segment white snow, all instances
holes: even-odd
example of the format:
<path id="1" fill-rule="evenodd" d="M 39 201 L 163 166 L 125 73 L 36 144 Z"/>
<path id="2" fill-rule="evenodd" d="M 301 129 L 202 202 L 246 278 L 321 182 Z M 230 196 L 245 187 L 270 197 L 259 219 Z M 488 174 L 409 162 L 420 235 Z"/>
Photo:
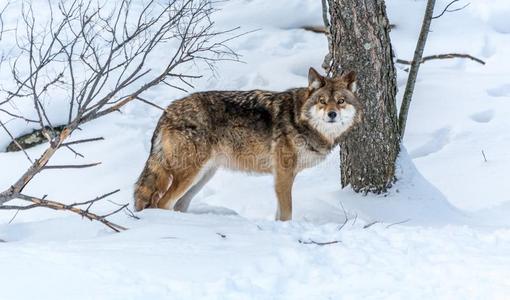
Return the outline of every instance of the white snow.
<path id="1" fill-rule="evenodd" d="M 510 292 L 510 197 L 506 189 L 510 164 L 510 51 L 509 2 L 505 0 L 470 0 L 471 4 L 462 11 L 449 13 L 433 21 L 425 55 L 454 52 L 471 54 L 484 60 L 486 65 L 463 59 L 435 60 L 422 64 L 411 107 L 404 147 L 398 161 L 398 180 L 389 194 L 364 196 L 339 187 L 339 160 L 337 150 L 317 167 L 304 171 L 297 177 L 294 187 L 294 220 L 290 222 L 273 222 L 276 202 L 271 177 L 220 171 L 196 197 L 186 214 L 162 210 L 146 210 L 138 214 L 140 221 L 120 213 L 110 219 L 127 227 L 128 231 L 115 234 L 99 223 L 89 222 L 71 214 L 40 209 L 21 212 L 11 221 L 15 211 L 0 211 L 0 299 L 382 299 L 508 299 Z M 241 25 L 243 30 L 259 30 L 232 41 L 232 47 L 242 55 L 243 63 L 226 62 L 219 64 L 216 76 L 208 74 L 195 82 L 196 90 L 255 88 L 277 90 L 306 85 L 308 67 L 319 69 L 328 47 L 324 36 L 299 29 L 300 25 L 313 25 L 322 23 L 320 0 L 233 0 L 222 4 L 216 19 L 219 29 Z M 25 192 L 69 203 L 90 199 L 119 187 L 121 191 L 109 199 L 118 203 L 131 202 L 133 185 L 145 162 L 150 146 L 150 138 L 161 111 L 141 103 L 132 103 L 119 114 L 89 123 L 73 135 L 74 139 L 103 136 L 106 140 L 78 147 L 85 159 L 61 149 L 52 163 L 80 163 L 102 161 L 99 167 L 79 170 L 48 170 L 30 183 Z M 398 26 L 390 33 L 397 57 L 411 60 L 425 5 L 423 0 L 387 0 L 390 21 Z M 29 165 L 22 153 L 0 153 L 0 190 L 7 188 Z M 185 93 L 159 85 L 144 96 L 164 106 Z M 408 74 L 399 65 L 399 100 Z M 8 127 L 17 133 L 29 131 L 24 123 L 9 122 Z M 105 200 L 94 208 L 99 212 L 106 212 L 117 206 Z M 41 145 L 27 151 L 33 157 L 38 157 L 46 147 Z M 0 131 L 0 148 L 9 144 L 9 137 Z M 440 12 L 449 1 L 437 1 L 436 13 Z M 54 105 L 54 118 L 61 118 L 62 108 Z M 18 15 L 10 14 L 5 25 L 15 23 Z M 5 114 L 0 113 L 1 120 L 10 120 Z M 314 243 L 333 243 L 320 246 Z"/>

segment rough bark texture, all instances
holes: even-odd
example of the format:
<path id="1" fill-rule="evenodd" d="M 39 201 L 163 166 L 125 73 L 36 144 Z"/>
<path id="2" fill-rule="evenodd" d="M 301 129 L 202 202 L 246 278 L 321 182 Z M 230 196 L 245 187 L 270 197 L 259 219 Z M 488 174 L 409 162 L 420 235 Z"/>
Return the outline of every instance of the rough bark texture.
<path id="1" fill-rule="evenodd" d="M 357 192 L 373 192 L 378 193 L 386 191 L 393 184 L 395 172 L 395 162 L 399 149 L 398 122 L 396 108 L 396 75 L 393 63 L 393 54 L 389 36 L 390 26 L 386 14 L 384 0 L 329 0 L 331 40 L 330 49 L 332 60 L 329 71 L 333 76 L 349 70 L 356 70 L 358 82 L 358 96 L 365 107 L 364 121 L 341 145 L 341 181 L 342 187 L 349 185 Z"/>

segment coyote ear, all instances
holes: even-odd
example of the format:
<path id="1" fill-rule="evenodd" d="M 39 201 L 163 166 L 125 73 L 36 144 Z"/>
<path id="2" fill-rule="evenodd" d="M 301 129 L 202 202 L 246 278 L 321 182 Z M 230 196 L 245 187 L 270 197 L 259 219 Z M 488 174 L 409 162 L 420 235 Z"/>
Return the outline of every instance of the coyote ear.
<path id="1" fill-rule="evenodd" d="M 313 67 L 310 67 L 308 74 L 308 87 L 310 91 L 318 89 L 322 87 L 325 83 L 324 77 L 319 74 Z"/>
<path id="2" fill-rule="evenodd" d="M 347 83 L 347 87 L 352 93 L 356 92 L 357 88 L 356 73 L 353 71 L 351 71 L 346 74 L 342 76 L 342 79 Z"/>

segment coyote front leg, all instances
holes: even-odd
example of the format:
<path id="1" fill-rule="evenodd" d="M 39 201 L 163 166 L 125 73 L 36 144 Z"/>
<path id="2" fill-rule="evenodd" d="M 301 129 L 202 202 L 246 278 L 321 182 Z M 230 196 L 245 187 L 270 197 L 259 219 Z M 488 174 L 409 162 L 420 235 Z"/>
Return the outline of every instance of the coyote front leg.
<path id="1" fill-rule="evenodd" d="M 280 145 L 277 149 L 274 161 L 275 163 L 274 169 L 275 187 L 275 191 L 277 196 L 278 204 L 276 220 L 285 221 L 292 219 L 292 188 L 295 176 L 296 166 L 296 161 L 297 161 L 295 153 L 287 143 Z"/>

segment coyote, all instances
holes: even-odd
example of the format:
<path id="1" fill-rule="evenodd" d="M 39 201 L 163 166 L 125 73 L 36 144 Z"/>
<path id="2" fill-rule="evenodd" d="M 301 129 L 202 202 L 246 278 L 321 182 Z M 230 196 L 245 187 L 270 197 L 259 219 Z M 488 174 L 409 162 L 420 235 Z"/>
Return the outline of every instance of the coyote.
<path id="1" fill-rule="evenodd" d="M 135 186 L 135 210 L 139 211 L 148 208 L 161 208 L 179 211 L 186 211 L 192 199 L 211 178 L 219 167 L 254 173 L 269 173 L 274 175 L 275 190 L 278 201 L 276 219 L 283 221 L 292 219 L 292 186 L 296 174 L 302 170 L 317 165 L 362 118 L 362 105 L 355 95 L 356 85 L 354 72 L 332 78 L 323 77 L 315 69 L 309 68 L 308 87 L 292 89 L 282 92 L 256 90 L 248 91 L 212 91 L 195 93 L 170 104 L 161 117 L 153 135 L 149 158 Z"/>

